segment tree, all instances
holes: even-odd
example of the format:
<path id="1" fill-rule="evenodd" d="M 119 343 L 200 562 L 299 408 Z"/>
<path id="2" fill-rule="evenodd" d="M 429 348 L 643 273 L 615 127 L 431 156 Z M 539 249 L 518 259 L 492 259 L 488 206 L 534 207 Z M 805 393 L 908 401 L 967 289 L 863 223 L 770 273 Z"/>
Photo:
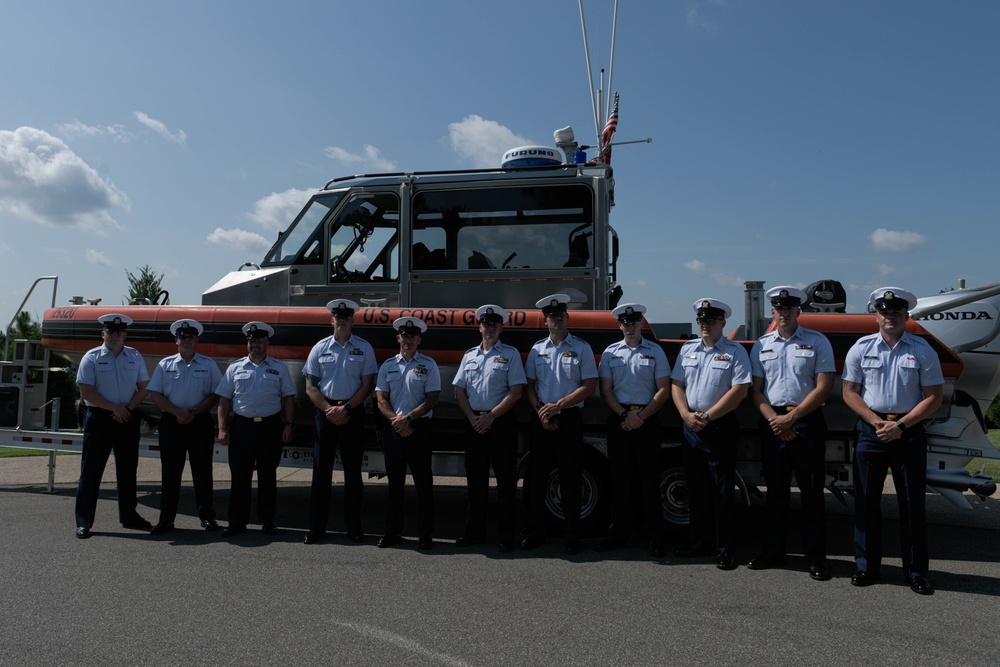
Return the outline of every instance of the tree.
<path id="1" fill-rule="evenodd" d="M 986 416 L 986 420 L 988 428 L 1000 428 L 1000 394 L 993 401 L 987 411 Z"/>
<path id="2" fill-rule="evenodd" d="M 169 293 L 161 287 L 163 274 L 157 275 L 147 264 L 137 270 L 140 274 L 136 275 L 126 269 L 127 277 L 129 281 L 129 293 L 127 297 L 129 304 L 158 304 L 165 305 L 169 304 Z"/>

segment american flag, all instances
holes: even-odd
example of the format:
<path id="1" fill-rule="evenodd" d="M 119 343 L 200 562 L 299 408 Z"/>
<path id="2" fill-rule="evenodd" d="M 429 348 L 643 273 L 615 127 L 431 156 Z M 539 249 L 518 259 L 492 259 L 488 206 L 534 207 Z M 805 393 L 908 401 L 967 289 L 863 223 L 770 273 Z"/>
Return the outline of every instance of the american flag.
<path id="1" fill-rule="evenodd" d="M 611 145 L 613 136 L 617 128 L 618 120 L 619 94 L 616 91 L 614 98 L 614 102 L 612 111 L 607 120 L 601 136 L 601 149 L 599 161 L 610 165 L 611 157 Z"/>

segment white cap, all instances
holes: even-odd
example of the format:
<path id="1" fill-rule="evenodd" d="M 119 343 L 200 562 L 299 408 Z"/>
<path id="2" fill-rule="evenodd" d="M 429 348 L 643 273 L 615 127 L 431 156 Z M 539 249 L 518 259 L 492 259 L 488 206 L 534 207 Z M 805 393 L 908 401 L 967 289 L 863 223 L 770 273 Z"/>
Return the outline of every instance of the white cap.
<path id="1" fill-rule="evenodd" d="M 352 300 L 340 298 L 329 301 L 326 305 L 326 308 L 334 315 L 340 314 L 345 315 L 351 315 L 359 309 L 359 305 Z"/>
<path id="2" fill-rule="evenodd" d="M 889 286 L 876 289 L 871 294 L 869 300 L 869 306 L 876 309 L 881 305 L 887 305 L 893 308 L 904 308 L 908 311 L 913 309 L 917 304 L 917 298 L 913 293 L 901 288 Z"/>
<path id="3" fill-rule="evenodd" d="M 269 325 L 260 321 L 250 321 L 242 327 L 242 331 L 247 338 L 260 337 L 261 331 L 269 337 L 274 336 L 274 329 Z"/>
<path id="4" fill-rule="evenodd" d="M 204 327 L 200 322 L 192 319 L 186 319 L 182 320 L 178 320 L 170 325 L 170 331 L 173 336 L 184 335 L 192 335 L 199 336 L 203 333 Z"/>
<path id="5" fill-rule="evenodd" d="M 477 323 L 485 320 L 496 321 L 498 317 L 501 324 L 506 324 L 509 320 L 509 314 L 505 309 L 497 305 L 487 304 L 477 308 L 475 315 Z"/>
<path id="6" fill-rule="evenodd" d="M 727 319 L 732 315 L 732 310 L 729 305 L 717 299 L 711 298 L 702 298 L 695 301 L 692 306 L 697 317 L 704 314 L 714 315 L 717 313 L 705 313 L 700 311 L 711 310 L 721 311 L 723 318 Z"/>
<path id="7" fill-rule="evenodd" d="M 132 318 L 122 314 L 112 313 L 101 316 L 97 320 L 102 323 L 105 329 L 122 331 L 126 330 L 127 326 L 131 325 L 133 322 Z"/>
<path id="8" fill-rule="evenodd" d="M 427 329 L 427 325 L 423 320 L 413 317 L 403 317 L 395 319 L 392 326 L 399 334 L 410 335 L 418 333 L 423 334 Z"/>
<path id="9" fill-rule="evenodd" d="M 637 303 L 628 303 L 620 305 L 611 312 L 612 316 L 621 321 L 642 321 L 643 316 L 647 309 L 644 305 Z"/>
<path id="10" fill-rule="evenodd" d="M 562 293 L 558 293 L 544 297 L 536 302 L 536 307 L 542 309 L 544 314 L 547 311 L 562 311 L 566 310 L 566 306 L 571 300 L 569 295 Z"/>
<path id="11" fill-rule="evenodd" d="M 768 290 L 765 294 L 766 298 L 772 306 L 794 307 L 799 306 L 807 301 L 807 296 L 804 291 L 798 288 L 790 286 L 777 286 Z M 797 299 L 798 303 L 790 302 Z"/>

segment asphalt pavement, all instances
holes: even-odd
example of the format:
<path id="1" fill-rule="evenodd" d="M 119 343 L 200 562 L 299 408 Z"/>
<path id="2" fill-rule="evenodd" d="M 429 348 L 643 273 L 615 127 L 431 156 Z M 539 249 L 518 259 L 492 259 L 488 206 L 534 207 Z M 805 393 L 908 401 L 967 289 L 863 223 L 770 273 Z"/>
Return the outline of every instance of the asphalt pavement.
<path id="1" fill-rule="evenodd" d="M 310 472 L 298 469 L 279 469 L 278 536 L 268 537 L 255 530 L 229 540 L 199 528 L 190 483 L 183 486 L 176 532 L 155 538 L 117 524 L 113 464 L 107 467 L 92 539 L 76 540 L 72 518 L 79 457 L 59 456 L 53 494 L 47 493 L 47 457 L 0 458 L 0 665 L 516 665 L 932 665 L 995 665 L 1000 627 L 996 605 L 1000 591 L 1000 496 L 958 511 L 940 496 L 928 495 L 934 596 L 916 596 L 902 581 L 894 494 L 889 486 L 886 497 L 886 557 L 882 583 L 863 589 L 852 587 L 851 500 L 845 506 L 828 493 L 829 553 L 835 579 L 818 583 L 808 578 L 793 527 L 788 566 L 764 572 L 746 569 L 763 515 L 758 497 L 739 512 L 741 568 L 727 573 L 716 569 L 711 559 L 650 558 L 639 540 L 618 551 L 596 553 L 590 538 L 579 556 L 565 556 L 557 539 L 535 550 L 501 554 L 493 543 L 460 550 L 452 543 L 461 533 L 465 504 L 462 480 L 444 480 L 436 488 L 436 548 L 428 553 L 416 550 L 414 495 L 408 486 L 407 540 L 394 549 L 376 549 L 386 498 L 385 480 L 366 480 L 364 522 L 369 542 L 351 545 L 342 534 L 342 484 L 334 485 L 330 541 L 304 546 Z M 155 524 L 160 500 L 158 460 L 139 460 L 139 512 Z M 215 500 L 224 524 L 229 487 L 227 466 L 217 463 Z"/>

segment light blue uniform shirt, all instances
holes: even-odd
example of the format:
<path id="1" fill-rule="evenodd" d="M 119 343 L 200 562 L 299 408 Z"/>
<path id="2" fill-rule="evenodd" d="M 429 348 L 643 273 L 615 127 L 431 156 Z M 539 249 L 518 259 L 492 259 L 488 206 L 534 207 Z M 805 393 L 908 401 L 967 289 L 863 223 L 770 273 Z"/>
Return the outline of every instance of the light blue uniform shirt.
<path id="1" fill-rule="evenodd" d="M 407 414 L 423 402 L 427 394 L 441 390 L 440 374 L 436 362 L 431 358 L 418 351 L 408 363 L 400 353 L 386 360 L 379 369 L 375 389 L 389 394 L 389 402 L 396 415 Z M 428 411 L 422 418 L 432 416 L 432 411 Z"/>
<path id="2" fill-rule="evenodd" d="M 836 371 L 832 347 L 826 336 L 814 330 L 799 326 L 789 339 L 782 338 L 777 330 L 763 335 L 754 345 L 750 353 L 752 377 L 764 379 L 764 394 L 769 404 L 775 406 L 799 405 L 816 386 L 816 374 L 821 373 L 832 373 Z"/>
<path id="3" fill-rule="evenodd" d="M 747 352 L 742 346 L 724 337 L 719 339 L 712 348 L 704 348 L 701 339 L 691 340 L 682 346 L 671 375 L 671 379 L 683 385 L 689 409 L 696 412 L 710 410 L 732 386 L 751 383 L 750 361 Z"/>
<path id="4" fill-rule="evenodd" d="M 234 362 L 228 367 L 215 391 L 220 396 L 232 400 L 234 413 L 243 417 L 269 417 L 279 412 L 282 408 L 283 398 L 296 395 L 295 386 L 287 367 L 283 362 L 267 356 L 259 366 L 251 362 L 249 356 Z"/>
<path id="5" fill-rule="evenodd" d="M 348 401 L 360 389 L 363 376 L 376 375 L 378 368 L 373 349 L 369 342 L 353 334 L 343 346 L 337 342 L 334 336 L 330 336 L 320 341 L 311 349 L 303 369 L 303 374 L 319 378 L 318 388 L 325 398 Z"/>
<path id="6" fill-rule="evenodd" d="M 478 412 L 490 410 L 498 405 L 509 392 L 511 387 L 526 384 L 526 376 L 520 354 L 515 348 L 498 341 L 489 352 L 485 352 L 481 345 L 468 350 L 463 357 L 453 381 L 453 386 L 462 388 L 466 391 L 471 409 Z"/>
<path id="7" fill-rule="evenodd" d="M 99 395 L 117 405 L 125 405 L 136 393 L 138 384 L 150 380 L 142 355 L 132 347 L 124 347 L 117 357 L 103 344 L 99 347 L 93 348 L 83 355 L 77 373 L 77 384 L 91 384 Z"/>
<path id="8" fill-rule="evenodd" d="M 542 404 L 554 403 L 563 397 L 571 393 L 582 385 L 584 380 L 597 378 L 597 367 L 592 349 L 588 343 L 568 333 L 565 340 L 556 346 L 549 337 L 536 342 L 530 350 L 525 367 L 526 378 L 536 380 L 535 391 Z M 571 407 L 582 407 L 582 402 Z"/>
<path id="9" fill-rule="evenodd" d="M 850 349 L 845 360 L 843 380 L 862 385 L 862 398 L 873 411 L 885 413 L 904 413 L 910 411 L 924 398 L 922 387 L 942 385 L 944 380 L 938 356 L 925 340 L 905 331 L 895 346 L 891 349 L 879 333 L 861 337 Z"/>
<path id="10" fill-rule="evenodd" d="M 222 378 L 222 374 L 216 362 L 207 356 L 196 353 L 189 364 L 184 361 L 179 353 L 160 360 L 146 389 L 160 393 L 175 406 L 181 409 L 193 408 L 207 397 L 212 394 Z"/>
<path id="11" fill-rule="evenodd" d="M 657 379 L 670 377 L 671 371 L 668 359 L 659 345 L 643 338 L 634 350 L 623 340 L 609 345 L 602 354 L 598 370 L 599 378 L 611 378 L 615 398 L 622 404 L 644 405 L 649 403 L 657 391 Z"/>

